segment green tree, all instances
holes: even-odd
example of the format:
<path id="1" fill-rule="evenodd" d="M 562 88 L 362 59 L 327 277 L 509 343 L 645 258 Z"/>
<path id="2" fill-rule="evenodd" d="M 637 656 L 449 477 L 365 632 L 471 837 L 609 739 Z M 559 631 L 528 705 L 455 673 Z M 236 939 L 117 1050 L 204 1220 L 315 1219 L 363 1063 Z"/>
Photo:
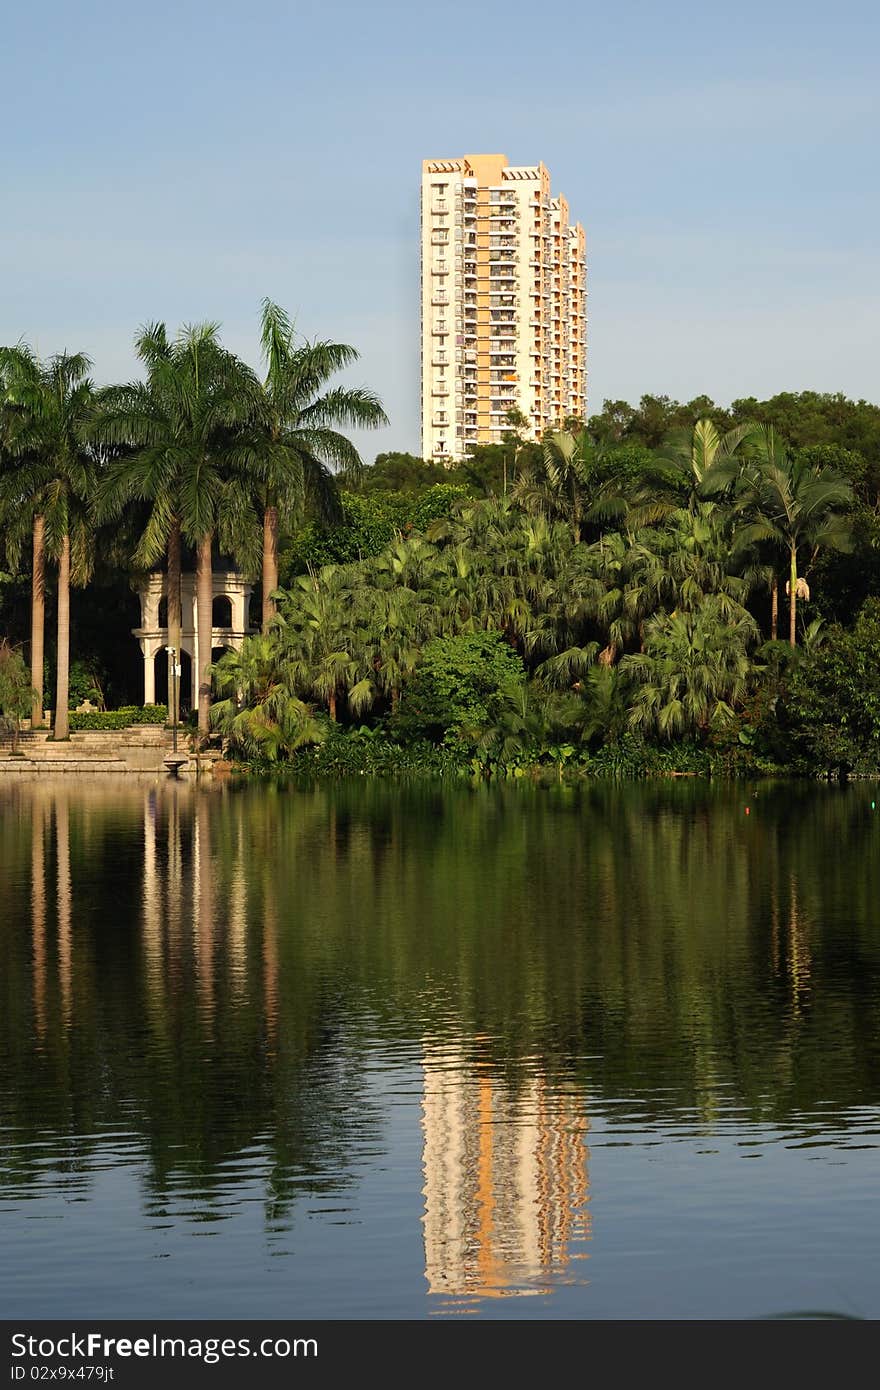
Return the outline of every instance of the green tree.
<path id="1" fill-rule="evenodd" d="M 584 430 L 576 434 L 566 430 L 555 430 L 543 439 L 540 457 L 525 460 L 514 487 L 514 497 L 527 511 L 541 513 L 550 518 L 563 520 L 570 525 L 575 543 L 582 541 L 585 523 L 624 514 L 625 506 L 615 479 L 601 475 L 599 450 Z"/>
<path id="2" fill-rule="evenodd" d="M 419 666 L 403 691 L 397 726 L 411 736 L 426 736 L 438 741 L 446 737 L 476 736 L 488 726 L 493 725 L 513 694 L 525 681 L 524 667 L 515 652 L 498 633 L 476 632 L 432 639 L 425 644 Z"/>
<path id="3" fill-rule="evenodd" d="M 797 599 L 806 582 L 799 571 L 800 556 L 806 551 L 812 560 L 823 548 L 846 550 L 852 545 L 852 528 L 847 513 L 853 502 L 852 484 L 831 468 L 813 465 L 802 453 L 793 455 L 769 426 L 754 436 L 757 452 L 757 466 L 743 469 L 739 478 L 739 506 L 750 519 L 738 531 L 736 542 L 739 549 L 766 542 L 788 555 L 789 639 L 792 648 L 796 645 Z M 723 480 L 725 470 L 721 468 L 713 471 Z"/>
<path id="4" fill-rule="evenodd" d="M 701 486 L 711 471 L 718 468 L 723 460 L 728 461 L 740 455 L 743 448 L 755 434 L 757 428 L 753 422 L 746 421 L 721 434 L 711 419 L 704 417 L 696 421 L 692 429 L 673 431 L 656 452 L 654 467 L 676 497 L 685 500 L 689 509 L 694 510 L 698 504 Z"/>
<path id="5" fill-rule="evenodd" d="M 733 717 L 735 707 L 745 698 L 753 670 L 748 651 L 759 635 L 756 622 L 744 609 L 733 619 L 726 615 L 717 596 L 706 600 L 695 612 L 660 613 L 645 624 L 645 652 L 622 657 L 621 668 L 638 686 L 630 713 L 630 726 L 669 739 L 687 733 L 704 733 Z"/>
<path id="6" fill-rule="evenodd" d="M 331 565 L 297 578 L 289 590 L 283 593 L 277 617 L 278 635 L 290 689 L 303 697 L 316 699 L 327 709 L 332 722 L 337 722 L 339 701 L 345 698 L 352 713 L 359 714 L 372 703 L 373 694 L 366 668 L 362 637 L 351 618 L 354 613 L 356 572 Z"/>
<path id="7" fill-rule="evenodd" d="M 213 585 L 212 578 L 212 545 L 217 534 L 223 550 L 251 559 L 255 550 L 247 497 L 247 483 L 241 474 L 241 442 L 244 429 L 253 422 L 260 391 L 254 375 L 219 343 L 219 325 L 210 323 L 186 327 L 171 341 L 164 324 L 149 325 L 137 340 L 137 354 L 147 369 L 147 380 L 108 390 L 101 397 L 96 435 L 131 450 L 109 466 L 98 497 L 101 515 L 120 511 L 131 498 L 150 502 L 148 519 L 134 556 L 136 564 L 152 567 L 167 551 L 168 634 L 170 644 L 179 650 L 181 617 L 180 584 L 182 538 L 195 547 L 198 648 L 193 678 L 198 700 L 198 729 L 203 738 L 210 730 L 210 680 Z"/>
<path id="8" fill-rule="evenodd" d="M 315 718 L 312 708 L 292 693 L 290 673 L 286 670 L 279 642 L 263 634 L 244 639 L 240 650 L 228 650 L 213 667 L 212 675 L 214 687 L 220 697 L 211 710 L 212 724 L 228 741 L 232 749 L 247 757 L 273 762 L 290 757 L 301 748 L 324 741 L 325 729 Z"/>
<path id="9" fill-rule="evenodd" d="M 355 477 L 363 465 L 357 450 L 339 428 L 374 429 L 389 423 L 377 395 L 367 389 L 338 386 L 327 390 L 330 379 L 357 360 L 359 354 L 349 345 L 326 341 L 297 343 L 291 321 L 279 306 L 266 299 L 261 310 L 261 347 L 266 372 L 251 429 L 245 441 L 243 457 L 257 472 L 263 523 L 262 578 L 262 626 L 265 633 L 276 610 L 272 596 L 278 587 L 279 555 L 279 526 L 310 506 L 323 519 L 338 519 L 339 507 L 332 475 L 337 469 Z"/>
<path id="10" fill-rule="evenodd" d="M 863 606 L 852 631 L 838 626 L 825 630 L 825 640 L 806 651 L 783 686 L 779 714 L 793 741 L 795 751 L 805 758 L 811 770 L 876 773 L 880 768 L 880 600 L 872 597 Z"/>
<path id="11" fill-rule="evenodd" d="M 86 583 L 93 564 L 92 528 L 87 511 L 94 481 L 94 456 L 85 442 L 94 411 L 94 387 L 88 374 L 92 364 L 85 355 L 62 353 L 41 362 L 28 346 L 22 345 L 0 349 L 0 376 L 4 414 L 4 450 L 15 465 L 0 473 L 0 511 L 15 547 L 22 542 L 25 525 L 31 529 L 33 554 L 31 644 L 32 722 L 35 727 L 42 725 L 45 569 L 47 555 L 58 564 L 56 681 L 54 739 L 63 740 L 69 736 L 70 585 Z"/>
<path id="12" fill-rule="evenodd" d="M 419 495 L 434 485 L 448 482 L 448 472 L 444 466 L 405 452 L 393 451 L 378 454 L 372 465 L 365 465 L 357 478 L 351 480 L 348 485 L 356 487 L 359 491 L 368 492 L 376 490 L 398 492 Z"/>
<path id="13" fill-rule="evenodd" d="M 17 755 L 21 720 L 30 714 L 34 695 L 27 666 L 20 652 L 3 639 L 0 643 L 0 715 L 12 731 L 12 748 L 13 756 Z"/>

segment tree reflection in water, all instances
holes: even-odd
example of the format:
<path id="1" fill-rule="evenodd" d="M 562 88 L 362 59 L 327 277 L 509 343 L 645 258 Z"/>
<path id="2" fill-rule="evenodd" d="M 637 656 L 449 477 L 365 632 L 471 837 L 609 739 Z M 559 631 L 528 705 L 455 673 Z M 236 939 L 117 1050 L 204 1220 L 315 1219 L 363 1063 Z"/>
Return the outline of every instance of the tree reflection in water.
<path id="1" fill-rule="evenodd" d="M 877 821 L 860 789 L 772 787 L 743 789 L 674 784 L 493 789 L 418 785 L 222 788 L 177 784 L 0 782 L 0 954 L 4 966 L 0 1018 L 0 1191 L 22 1201 L 57 1182 L 88 1192 L 92 1167 L 143 1160 L 144 1212 L 223 1219 L 246 1184 L 259 1190 L 270 1232 L 289 1228 L 299 1196 L 348 1192 L 390 1141 L 378 1075 L 400 1070 L 421 1078 L 424 1260 L 428 1287 L 453 1299 L 541 1290 L 568 1276 L 601 1214 L 589 1201 L 587 1130 L 598 1115 L 626 1115 L 645 1132 L 678 1126 L 705 1135 L 754 1124 L 784 1125 L 804 1137 L 845 1132 L 852 1116 L 878 1104 L 880 1020 Z"/>

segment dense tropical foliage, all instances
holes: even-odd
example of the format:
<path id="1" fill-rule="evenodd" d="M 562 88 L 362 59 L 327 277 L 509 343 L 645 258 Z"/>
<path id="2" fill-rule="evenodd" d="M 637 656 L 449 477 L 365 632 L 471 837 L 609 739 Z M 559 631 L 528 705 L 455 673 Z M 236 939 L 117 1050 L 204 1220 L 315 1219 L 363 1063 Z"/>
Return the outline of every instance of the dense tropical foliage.
<path id="1" fill-rule="evenodd" d="M 880 682 L 875 595 L 880 594 L 880 408 L 809 393 L 718 408 L 704 397 L 686 405 L 646 396 L 637 409 L 611 402 L 585 426 L 571 420 L 534 442 L 513 413 L 505 436 L 449 471 L 406 454 L 382 454 L 367 468 L 345 431 L 380 426 L 386 419 L 374 392 L 332 383 L 357 357 L 347 344 L 301 341 L 281 308 L 265 300 L 261 318 L 262 365 L 253 370 L 224 347 L 216 324 L 188 326 L 172 337 L 162 323 L 145 327 L 136 342 L 145 377 L 128 385 L 96 389 L 83 355 L 62 354 L 43 363 L 23 344 L 0 352 L 0 515 L 3 525 L 0 635 L 28 650 L 32 723 L 40 724 L 49 665 L 57 670 L 54 737 L 67 737 L 69 704 L 88 687 L 102 707 L 130 705 L 139 695 L 140 661 L 126 674 L 110 653 L 134 625 L 124 592 L 151 567 L 164 567 L 169 643 L 180 646 L 182 570 L 195 568 L 199 634 L 193 705 L 198 734 L 249 760 L 347 772 L 409 768 L 516 773 L 539 767 L 596 771 L 878 771 L 880 751 L 871 716 Z M 252 636 L 211 665 L 212 571 L 218 561 L 235 564 L 257 583 Z M 43 655 L 43 607 L 57 564 L 56 646 Z M 105 633 L 96 632 L 95 612 L 106 614 Z"/>

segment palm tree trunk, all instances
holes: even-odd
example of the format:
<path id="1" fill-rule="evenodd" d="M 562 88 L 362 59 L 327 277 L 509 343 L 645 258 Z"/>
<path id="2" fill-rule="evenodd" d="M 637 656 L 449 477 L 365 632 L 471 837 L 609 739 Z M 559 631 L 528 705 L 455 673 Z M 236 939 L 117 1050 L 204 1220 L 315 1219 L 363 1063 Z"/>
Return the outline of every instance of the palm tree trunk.
<path id="1" fill-rule="evenodd" d="M 796 645 L 796 614 L 797 592 L 797 555 L 796 548 L 791 547 L 790 574 L 790 644 L 793 649 Z"/>
<path id="2" fill-rule="evenodd" d="M 180 716 L 180 678 L 177 673 L 177 668 L 181 663 L 181 638 L 182 616 L 181 591 L 181 534 L 179 520 L 175 519 L 168 536 L 166 589 L 167 609 L 167 643 L 174 648 L 173 662 L 168 694 L 168 713 L 170 722 L 178 724 Z"/>
<path id="3" fill-rule="evenodd" d="M 70 536 L 66 533 L 62 542 L 58 568 L 57 623 L 56 691 L 54 722 L 54 740 L 66 740 L 69 736 L 69 657 L 70 635 Z"/>
<path id="4" fill-rule="evenodd" d="M 212 534 L 199 538 L 197 549 L 196 594 L 197 610 L 197 669 L 198 691 L 198 730 L 201 738 L 207 738 L 210 731 L 210 714 L 211 692 L 209 667 L 211 663 L 212 641 L 212 611 L 213 593 L 211 552 L 212 548 Z"/>
<path id="5" fill-rule="evenodd" d="M 774 572 L 771 581 L 770 591 L 771 597 L 771 640 L 777 640 L 778 632 L 778 578 Z"/>
<path id="6" fill-rule="evenodd" d="M 329 715 L 332 722 L 337 722 L 337 697 L 335 691 L 330 694 L 328 702 Z"/>
<path id="7" fill-rule="evenodd" d="M 270 596 L 278 588 L 278 543 L 279 519 L 277 506 L 270 502 L 265 508 L 263 523 L 262 592 L 262 633 L 267 634 L 270 623 L 276 612 L 276 607 Z"/>
<path id="8" fill-rule="evenodd" d="M 31 616 L 31 683 L 34 693 L 32 703 L 31 728 L 43 727 L 45 595 L 45 518 L 41 515 L 34 518 L 33 531 L 32 611 Z"/>

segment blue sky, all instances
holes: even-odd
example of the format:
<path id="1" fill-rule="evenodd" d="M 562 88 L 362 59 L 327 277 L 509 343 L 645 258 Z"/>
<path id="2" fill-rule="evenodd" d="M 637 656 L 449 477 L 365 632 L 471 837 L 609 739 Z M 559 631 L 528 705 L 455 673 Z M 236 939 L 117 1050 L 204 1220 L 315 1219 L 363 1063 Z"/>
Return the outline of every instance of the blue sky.
<path id="1" fill-rule="evenodd" d="M 99 381 L 133 375 L 132 337 L 141 322 L 219 319 L 229 346 L 256 362 L 258 301 L 267 294 L 290 309 L 304 334 L 350 341 L 363 355 L 352 377 L 380 391 L 392 426 L 362 442 L 368 458 L 379 448 L 418 449 L 418 195 L 421 158 L 497 149 L 516 163 L 544 162 L 588 232 L 591 405 L 657 391 L 685 399 L 705 391 L 720 401 L 790 389 L 839 390 L 877 400 L 880 276 L 877 71 L 880 9 L 866 0 L 709 3 L 567 0 L 545 7 L 516 0 L 427 4 L 263 0 L 258 7 L 222 0 L 80 0 L 6 10 L 0 50 L 3 192 L 0 226 L 0 342 L 26 337 L 44 354 L 64 346 L 89 352 Z M 547 48 L 544 14 L 553 16 L 561 42 Z"/>

